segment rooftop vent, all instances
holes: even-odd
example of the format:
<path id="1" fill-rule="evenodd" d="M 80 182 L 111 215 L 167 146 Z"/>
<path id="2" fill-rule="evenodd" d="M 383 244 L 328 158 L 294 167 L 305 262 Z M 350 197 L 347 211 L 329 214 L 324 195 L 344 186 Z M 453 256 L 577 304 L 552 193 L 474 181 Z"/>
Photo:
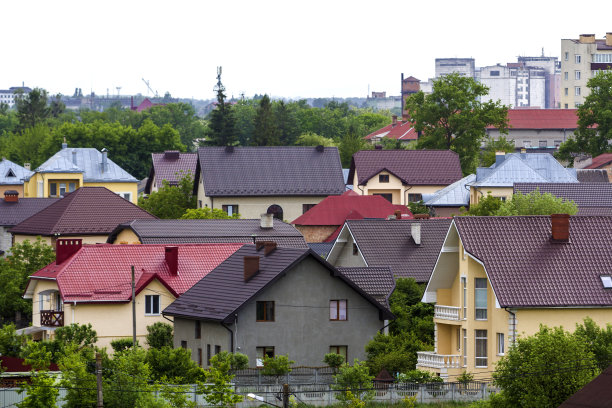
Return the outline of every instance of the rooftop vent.
<path id="1" fill-rule="evenodd" d="M 496 151 L 495 153 L 495 157 L 496 161 L 495 162 L 496 166 L 498 166 L 504 162 L 505 158 L 505 152 L 503 151 Z"/>
<path id="2" fill-rule="evenodd" d="M 76 149 L 73 149 L 72 152 L 72 163 L 75 165 L 77 165 L 77 153 Z"/>
<path id="3" fill-rule="evenodd" d="M 551 214 L 551 222 L 552 238 L 553 242 L 569 242 L 570 224 L 570 218 L 569 214 Z"/>
<path id="4" fill-rule="evenodd" d="M 260 224 L 260 228 L 263 229 L 273 229 L 274 225 L 274 221 L 273 214 L 267 213 L 263 214 L 261 214 Z"/>
<path id="5" fill-rule="evenodd" d="M 4 201 L 7 202 L 18 202 L 19 198 L 19 194 L 18 191 L 14 190 L 8 190 L 4 192 Z"/>
<path id="6" fill-rule="evenodd" d="M 108 169 L 108 161 L 107 154 L 108 150 L 105 148 L 103 148 L 101 152 L 102 152 L 102 157 L 101 170 L 102 172 L 106 172 Z"/>
<path id="7" fill-rule="evenodd" d="M 181 152 L 172 150 L 173 151 L 165 151 L 164 154 L 164 158 L 167 160 L 178 160 L 180 157 L 180 153 Z"/>
<path id="8" fill-rule="evenodd" d="M 31 170 L 31 163 L 24 163 L 23 167 L 28 170 Z"/>
<path id="9" fill-rule="evenodd" d="M 65 261 L 77 252 L 82 246 L 82 239 L 57 239 L 56 244 L 56 264 L 59 265 Z"/>
<path id="10" fill-rule="evenodd" d="M 258 256 L 244 256 L 244 282 L 248 282 L 251 279 L 258 273 L 259 269 L 260 257 Z"/>

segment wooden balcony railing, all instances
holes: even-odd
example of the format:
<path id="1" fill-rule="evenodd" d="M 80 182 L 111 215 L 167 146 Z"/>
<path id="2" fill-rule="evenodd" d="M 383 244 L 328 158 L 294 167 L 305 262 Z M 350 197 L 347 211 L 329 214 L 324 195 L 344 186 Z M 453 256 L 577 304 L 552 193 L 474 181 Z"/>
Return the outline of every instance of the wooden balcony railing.
<path id="1" fill-rule="evenodd" d="M 423 351 L 421 352 L 417 352 L 417 367 L 446 368 L 457 368 L 461 367 L 462 361 L 462 356 L 458 355 L 442 355 L 429 351 Z"/>
<path id="2" fill-rule="evenodd" d="M 447 306 L 441 305 L 435 305 L 435 318 L 457 321 L 461 320 L 460 319 L 460 307 Z"/>
<path id="3" fill-rule="evenodd" d="M 64 327 L 64 311 L 45 310 L 41 310 L 41 326 L 54 327 Z"/>

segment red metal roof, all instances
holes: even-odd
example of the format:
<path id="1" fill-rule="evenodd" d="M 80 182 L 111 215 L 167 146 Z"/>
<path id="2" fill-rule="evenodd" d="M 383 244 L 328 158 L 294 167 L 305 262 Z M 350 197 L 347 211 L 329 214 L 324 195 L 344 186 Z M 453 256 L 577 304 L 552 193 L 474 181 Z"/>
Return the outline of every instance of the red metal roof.
<path id="1" fill-rule="evenodd" d="M 123 302 L 131 300 L 131 265 L 135 267 L 136 292 L 140 293 L 152 280 L 159 280 L 175 297 L 183 293 L 240 248 L 244 244 L 226 243 L 224 244 L 185 244 L 173 245 L 178 247 L 178 274 L 172 275 L 165 260 L 165 249 L 168 245 L 113 245 L 109 244 L 85 245 L 68 260 L 59 265 L 54 262 L 32 275 L 30 279 L 56 279 L 62 298 L 64 302 L 106 302 L 110 301 Z"/>
<path id="2" fill-rule="evenodd" d="M 398 120 L 396 124 L 390 124 L 376 131 L 371 133 L 364 138 L 368 140 L 375 138 L 381 138 L 383 137 L 391 139 L 402 140 L 417 140 L 418 136 L 417 132 L 414 128 L 411 122 L 400 120 Z"/>
<path id="3" fill-rule="evenodd" d="M 585 169 L 597 169 L 612 162 L 612 153 L 605 153 L 598 156 L 597 156 L 592 159 L 592 164 L 588 166 L 585 167 Z"/>
<path id="4" fill-rule="evenodd" d="M 577 109 L 508 109 L 508 125 L 510 129 L 575 129 L 578 127 L 577 122 Z M 488 129 L 495 129 L 495 126 L 489 126 Z"/>

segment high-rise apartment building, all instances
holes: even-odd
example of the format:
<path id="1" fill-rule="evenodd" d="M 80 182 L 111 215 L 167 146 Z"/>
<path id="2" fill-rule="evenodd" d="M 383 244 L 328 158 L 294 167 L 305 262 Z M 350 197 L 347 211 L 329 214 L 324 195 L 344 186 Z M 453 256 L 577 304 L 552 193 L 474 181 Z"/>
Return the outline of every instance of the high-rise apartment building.
<path id="1" fill-rule="evenodd" d="M 604 39 L 596 39 L 594 34 L 581 34 L 578 39 L 561 39 L 561 108 L 570 109 L 577 108 L 584 103 L 585 98 L 589 93 L 589 89 L 587 85 L 588 80 L 593 77 L 599 72 L 604 71 L 612 71 L 612 32 L 608 32 Z"/>

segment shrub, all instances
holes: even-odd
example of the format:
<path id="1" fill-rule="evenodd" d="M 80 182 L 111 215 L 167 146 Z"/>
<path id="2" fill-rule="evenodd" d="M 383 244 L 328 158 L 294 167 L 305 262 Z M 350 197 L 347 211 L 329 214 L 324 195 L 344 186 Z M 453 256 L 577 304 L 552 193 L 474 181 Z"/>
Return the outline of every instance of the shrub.
<path id="1" fill-rule="evenodd" d="M 152 325 L 147 326 L 148 333 L 146 337 L 146 343 L 152 348 L 160 349 L 163 347 L 173 347 L 173 328 L 170 324 L 162 322 L 157 322 Z"/>
<path id="2" fill-rule="evenodd" d="M 341 355 L 336 353 L 326 353 L 324 357 L 323 362 L 327 364 L 330 367 L 337 369 L 344 363 L 344 356 Z"/>
<path id="3" fill-rule="evenodd" d="M 133 339 L 131 338 L 120 338 L 122 339 L 118 339 L 111 341 L 111 348 L 112 346 L 114 352 L 117 353 L 131 349 L 133 346 Z M 139 347 L 138 340 L 136 342 L 136 347 Z"/>

